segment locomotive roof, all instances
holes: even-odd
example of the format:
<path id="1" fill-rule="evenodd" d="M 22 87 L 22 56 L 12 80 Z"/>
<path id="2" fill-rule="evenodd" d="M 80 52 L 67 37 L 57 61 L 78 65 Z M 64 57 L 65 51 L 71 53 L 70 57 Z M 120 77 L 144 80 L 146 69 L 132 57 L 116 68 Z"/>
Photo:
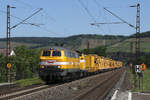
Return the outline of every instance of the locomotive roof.
<path id="1" fill-rule="evenodd" d="M 69 52 L 70 51 L 71 52 L 78 53 L 75 51 L 71 50 L 61 47 L 49 47 L 51 48 L 46 48 L 42 50 L 63 50 Z"/>

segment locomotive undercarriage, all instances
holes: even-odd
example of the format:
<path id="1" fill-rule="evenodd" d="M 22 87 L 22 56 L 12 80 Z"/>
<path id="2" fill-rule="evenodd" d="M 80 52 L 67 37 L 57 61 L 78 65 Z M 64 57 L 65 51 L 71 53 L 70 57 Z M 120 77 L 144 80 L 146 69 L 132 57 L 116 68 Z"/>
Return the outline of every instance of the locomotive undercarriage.
<path id="1" fill-rule="evenodd" d="M 116 70 L 114 69 L 105 69 L 93 72 L 87 72 L 87 70 L 83 71 L 79 69 L 61 69 L 57 66 L 43 66 L 45 67 L 39 70 L 40 71 L 39 74 L 42 80 L 43 80 L 48 84 L 51 82 L 60 82 L 58 81 L 63 82 L 70 81 L 85 77 L 87 76 L 96 74 L 112 70 Z"/>
<path id="2" fill-rule="evenodd" d="M 87 76 L 87 74 L 84 74 L 87 72 L 82 73 L 80 69 L 61 69 L 57 67 L 59 66 L 43 66 L 45 67 L 39 70 L 39 74 L 42 80 L 46 81 L 48 83 L 56 81 L 67 81 L 77 79 L 84 76 Z"/>

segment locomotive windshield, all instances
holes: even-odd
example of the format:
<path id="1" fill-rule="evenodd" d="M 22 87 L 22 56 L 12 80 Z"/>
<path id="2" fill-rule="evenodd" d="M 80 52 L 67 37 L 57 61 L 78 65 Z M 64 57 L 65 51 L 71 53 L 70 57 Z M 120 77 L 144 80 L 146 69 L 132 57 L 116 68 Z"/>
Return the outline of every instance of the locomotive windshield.
<path id="1" fill-rule="evenodd" d="M 43 56 L 51 56 L 51 51 L 43 51 L 42 57 Z"/>
<path id="2" fill-rule="evenodd" d="M 57 51 L 49 50 L 44 50 L 42 54 L 42 56 L 61 56 L 61 51 Z"/>
<path id="3" fill-rule="evenodd" d="M 52 56 L 61 56 L 61 52 L 59 51 L 53 51 Z"/>

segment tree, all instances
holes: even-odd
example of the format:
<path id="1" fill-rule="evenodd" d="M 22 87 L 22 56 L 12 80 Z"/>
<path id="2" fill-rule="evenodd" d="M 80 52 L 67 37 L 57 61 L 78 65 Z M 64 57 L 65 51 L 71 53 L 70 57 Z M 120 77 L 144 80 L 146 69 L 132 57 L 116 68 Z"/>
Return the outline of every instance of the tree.
<path id="1" fill-rule="evenodd" d="M 21 79 L 30 78 L 34 76 L 35 76 L 35 73 L 36 75 L 38 71 L 39 55 L 40 54 L 39 50 L 35 49 L 30 49 L 25 46 L 18 46 L 20 47 L 16 47 L 14 50 L 16 54 L 17 55 L 11 58 L 11 62 L 13 65 L 13 66 L 12 70 L 16 72 L 16 78 L 17 80 Z"/>
<path id="2" fill-rule="evenodd" d="M 86 49 L 82 50 L 81 52 L 85 53 L 86 54 L 96 54 L 100 56 L 106 56 L 106 48 L 103 46 L 97 46 L 99 47 L 88 49 L 90 50 Z"/>
<path id="3" fill-rule="evenodd" d="M 5 68 L 6 64 L 5 61 L 6 59 L 4 55 L 0 54 L 0 82 L 3 82 L 7 80 L 6 73 L 6 66 Z"/>

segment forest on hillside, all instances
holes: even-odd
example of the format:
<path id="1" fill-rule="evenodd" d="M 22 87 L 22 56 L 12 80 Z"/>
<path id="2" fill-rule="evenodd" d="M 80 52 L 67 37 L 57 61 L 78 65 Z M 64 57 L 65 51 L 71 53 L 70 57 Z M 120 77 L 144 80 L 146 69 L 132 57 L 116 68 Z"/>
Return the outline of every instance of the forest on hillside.
<path id="1" fill-rule="evenodd" d="M 144 32 L 140 33 L 140 37 L 143 38 L 145 38 L 150 37 L 150 31 L 146 31 L 148 32 Z M 136 37 L 136 34 L 134 34 L 129 37 L 131 38 Z"/>
<path id="2" fill-rule="evenodd" d="M 73 50 L 77 50 L 75 49 L 80 50 L 85 49 L 87 46 L 87 42 L 91 43 L 90 44 L 90 48 L 94 48 L 100 45 L 102 46 L 103 45 L 111 45 L 124 40 L 128 37 L 124 36 L 120 36 L 106 35 L 105 36 L 93 34 L 83 34 L 79 35 L 76 35 L 67 37 L 63 37 L 59 38 L 60 37 L 55 38 L 47 37 L 15 37 L 11 38 L 11 43 L 12 41 L 13 47 L 26 44 L 24 45 L 30 46 L 30 48 L 43 48 L 53 46 L 60 46 L 66 48 L 72 49 Z M 4 48 L 5 47 L 5 43 L 3 43 L 7 40 L 4 38 L 2 39 L 0 39 L 0 44 L 1 44 L 0 48 Z"/>

